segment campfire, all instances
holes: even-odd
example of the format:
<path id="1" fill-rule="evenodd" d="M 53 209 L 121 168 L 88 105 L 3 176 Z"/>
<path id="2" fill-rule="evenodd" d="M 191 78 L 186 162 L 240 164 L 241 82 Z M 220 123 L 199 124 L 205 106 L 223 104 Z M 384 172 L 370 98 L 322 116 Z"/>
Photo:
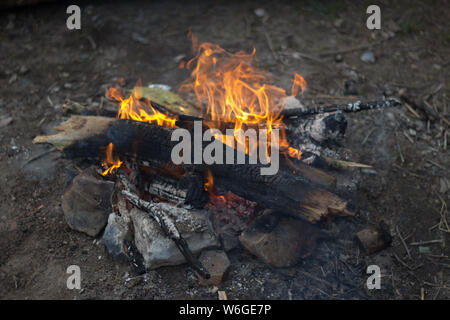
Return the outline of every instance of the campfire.
<path id="1" fill-rule="evenodd" d="M 75 229 L 96 237 L 104 228 L 103 240 L 112 257 L 132 262 L 134 266 L 143 270 L 187 262 L 208 283 L 220 283 L 229 264 L 225 252 L 240 244 L 266 262 L 276 266 L 285 266 L 297 263 L 303 247 L 314 237 L 315 225 L 326 222 L 339 215 L 351 216 L 355 214 L 337 186 L 336 171 L 368 166 L 350 161 L 341 151 L 339 143 L 344 137 L 347 125 L 344 113 L 396 106 L 400 103 L 394 99 L 338 105 L 305 107 L 296 97 L 306 90 L 306 81 L 300 74 L 294 73 L 289 95 L 285 90 L 274 85 L 270 74 L 254 66 L 255 51 L 231 53 L 212 43 L 199 44 L 192 34 L 194 57 L 181 63 L 180 68 L 192 69 L 190 78 L 179 86 L 179 95 L 158 86 L 143 87 L 139 82 L 131 92 L 119 86 L 109 89 L 106 96 L 109 102 L 118 105 L 116 117 L 74 115 L 55 128 L 61 132 L 54 135 L 35 137 L 34 143 L 51 143 L 71 159 L 83 159 L 96 165 L 99 170 L 89 169 L 77 176 L 63 196 L 63 208 L 68 224 Z M 288 258 L 278 256 L 277 246 L 266 249 L 264 242 L 270 237 L 281 237 L 276 241 L 280 250 L 289 250 Z M 85 197 L 94 197 L 96 203 L 93 210 Z M 295 236 L 288 238 L 283 235 L 291 231 Z"/>

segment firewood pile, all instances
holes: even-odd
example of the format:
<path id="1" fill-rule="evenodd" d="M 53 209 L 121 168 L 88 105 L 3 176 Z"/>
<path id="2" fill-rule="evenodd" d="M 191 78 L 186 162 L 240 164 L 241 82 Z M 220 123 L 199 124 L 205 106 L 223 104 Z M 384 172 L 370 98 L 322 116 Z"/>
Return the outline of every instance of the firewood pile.
<path id="1" fill-rule="evenodd" d="M 299 88 L 303 91 L 306 84 L 301 76 L 296 74 L 290 97 L 282 89 L 262 83 L 263 73 L 249 64 L 253 55 L 231 54 L 211 43 L 198 46 L 196 57 L 185 64 L 189 67 L 196 62 L 191 81 L 180 86 L 183 98 L 161 86 L 137 87 L 129 95 L 124 88 L 111 88 L 107 94 L 108 101 L 96 109 L 68 101 L 63 109 L 71 117 L 54 128 L 59 131 L 55 135 L 35 137 L 34 143 L 51 143 L 68 158 L 93 165 L 74 178 L 62 197 L 62 206 L 67 222 L 71 228 L 95 237 L 101 234 L 111 256 L 118 260 L 129 261 L 138 271 L 166 266 L 188 263 L 197 273 L 203 284 L 219 284 L 223 279 L 230 263 L 225 252 L 241 246 L 267 263 L 277 267 L 292 266 L 310 252 L 317 239 L 321 237 L 320 228 L 337 216 L 355 216 L 348 198 L 349 186 L 342 182 L 350 176 L 353 168 L 371 168 L 351 160 L 351 152 L 343 147 L 347 125 L 345 113 L 392 107 L 401 104 L 395 99 L 339 105 L 305 107 L 296 97 Z M 238 129 L 272 138 L 279 132 L 279 144 L 258 145 L 259 154 L 272 154 L 267 163 L 253 161 L 250 140 L 239 140 Z M 173 153 L 180 148 L 180 140 L 174 139 L 180 131 L 192 138 L 179 155 L 184 161 L 173 161 Z M 279 162 L 271 174 L 261 174 L 275 165 L 275 152 L 279 152 Z M 210 149 L 213 162 L 201 158 Z M 209 61 L 224 56 L 223 62 Z"/>

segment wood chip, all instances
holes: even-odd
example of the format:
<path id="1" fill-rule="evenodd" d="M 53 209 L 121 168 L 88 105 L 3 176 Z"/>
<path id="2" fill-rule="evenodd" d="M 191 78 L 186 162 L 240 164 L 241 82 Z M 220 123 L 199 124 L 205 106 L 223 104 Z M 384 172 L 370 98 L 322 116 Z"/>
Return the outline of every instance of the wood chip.
<path id="1" fill-rule="evenodd" d="M 224 291 L 218 291 L 218 296 L 219 300 L 228 300 L 227 297 L 226 292 Z"/>

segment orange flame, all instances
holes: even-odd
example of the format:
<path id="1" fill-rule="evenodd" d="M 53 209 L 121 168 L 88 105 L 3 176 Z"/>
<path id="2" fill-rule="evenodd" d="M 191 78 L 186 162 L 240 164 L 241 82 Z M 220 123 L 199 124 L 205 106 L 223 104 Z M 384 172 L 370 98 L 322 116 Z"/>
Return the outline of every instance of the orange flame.
<path id="1" fill-rule="evenodd" d="M 212 43 L 205 43 L 199 44 L 197 38 L 190 32 L 195 57 L 186 63 L 182 62 L 179 67 L 191 68 L 196 61 L 196 64 L 192 71 L 192 78 L 181 85 L 179 90 L 194 92 L 197 99 L 198 107 L 205 106 L 203 114 L 206 119 L 211 119 L 205 123 L 212 128 L 219 128 L 223 122 L 233 122 L 235 131 L 249 127 L 265 127 L 269 135 L 273 128 L 280 128 L 280 151 L 295 159 L 301 159 L 302 151 L 290 146 L 286 138 L 281 113 L 283 106 L 283 100 L 287 95 L 284 89 L 271 84 L 272 78 L 268 73 L 252 65 L 256 53 L 255 48 L 249 55 L 241 51 L 233 54 Z M 116 88 L 109 89 L 106 96 L 120 102 L 117 118 L 126 119 L 158 124 L 156 125 L 175 127 L 176 120 L 160 112 L 153 107 L 150 101 L 141 99 L 142 95 L 139 82 L 127 99 L 122 95 L 120 90 Z M 300 89 L 303 95 L 306 86 L 306 82 L 303 77 L 295 72 L 291 93 L 294 97 Z M 236 148 L 240 145 L 244 145 L 248 154 L 249 150 L 248 143 L 243 135 L 236 135 L 232 147 Z M 215 138 L 220 140 L 224 143 L 230 143 L 226 136 L 215 134 Z M 268 139 L 266 152 L 268 156 L 270 148 L 270 136 Z"/>
<path id="2" fill-rule="evenodd" d="M 298 92 L 299 87 L 301 90 L 302 96 L 306 87 L 306 82 L 302 76 L 296 73 L 295 72 L 294 77 L 293 84 L 291 90 L 291 95 L 293 96 L 297 96 Z"/>
<path id="3" fill-rule="evenodd" d="M 205 179 L 204 190 L 210 193 L 212 192 L 213 188 L 214 185 L 212 172 L 208 169 L 207 172 Z"/>
<path id="4" fill-rule="evenodd" d="M 113 155 L 113 147 L 114 147 L 113 143 L 109 143 L 106 149 L 106 158 L 104 162 L 103 161 L 102 166 L 111 166 L 100 174 L 103 176 L 105 176 L 112 173 L 113 171 L 117 169 L 121 166 L 123 162 L 118 158 L 114 158 Z"/>
<path id="5" fill-rule="evenodd" d="M 219 127 L 221 122 L 234 122 L 234 131 L 238 130 L 246 126 L 265 126 L 269 134 L 273 128 L 278 127 L 283 128 L 281 112 L 282 108 L 275 107 L 283 104 L 283 99 L 287 96 L 285 90 L 270 84 L 272 79 L 267 72 L 252 66 L 256 52 L 254 48 L 251 54 L 247 54 L 241 51 L 234 54 L 227 51 L 215 44 L 209 43 L 198 44 L 197 38 L 192 33 L 188 34 L 192 39 L 193 47 L 196 51 L 196 56 L 187 63 L 185 67 L 190 68 L 196 60 L 196 64 L 192 71 L 192 79 L 181 85 L 180 90 L 194 92 L 199 106 L 206 105 L 204 113 L 213 123 L 206 123 L 211 127 Z M 300 159 L 301 151 L 289 146 L 282 128 L 280 138 L 280 149 L 288 154 Z M 294 77 L 294 81 L 291 92 L 295 96 L 300 88 L 304 92 L 306 85 L 305 79 L 296 73 Z M 236 137 L 236 143 L 244 145 L 247 153 L 249 149 L 244 137 Z M 225 136 L 214 136 L 223 142 L 227 141 Z M 271 146 L 268 142 L 266 154 Z"/>
<path id="6" fill-rule="evenodd" d="M 112 98 L 119 102 L 120 102 L 117 118 L 124 119 L 130 119 L 143 122 L 154 123 L 161 126 L 166 126 L 175 127 L 176 119 L 168 116 L 158 111 L 152 106 L 150 102 L 141 100 L 142 94 L 142 90 L 140 84 L 138 84 L 128 98 L 124 99 L 119 89 L 115 88 L 110 88 L 106 95 L 108 98 Z"/>

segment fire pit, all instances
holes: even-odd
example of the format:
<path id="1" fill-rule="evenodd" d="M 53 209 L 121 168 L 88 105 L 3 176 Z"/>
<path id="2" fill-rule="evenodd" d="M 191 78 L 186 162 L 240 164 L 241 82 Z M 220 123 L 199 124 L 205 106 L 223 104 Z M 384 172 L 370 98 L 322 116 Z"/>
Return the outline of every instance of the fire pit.
<path id="1" fill-rule="evenodd" d="M 231 53 L 214 44 L 204 43 L 198 46 L 196 38 L 192 35 L 195 57 L 181 63 L 180 67 L 192 68 L 192 76 L 179 87 L 182 97 L 159 86 L 143 87 L 139 84 L 130 92 L 120 86 L 109 89 L 106 96 L 110 103 L 118 103 L 117 117 L 74 115 L 55 128 L 61 132 L 54 135 L 35 137 L 34 143 L 51 143 L 70 159 L 84 159 L 104 168 L 92 167 L 76 177 L 63 196 L 63 209 L 69 226 L 95 237 L 104 230 L 103 239 L 110 254 L 116 259 L 128 261 L 139 271 L 188 262 L 206 284 L 219 284 L 226 275 L 229 263 L 226 252 L 240 245 L 267 263 L 277 267 L 293 266 L 311 249 L 322 235 L 321 228 L 332 222 L 333 216 L 355 216 L 347 197 L 355 189 L 347 181 L 350 174 L 341 171 L 351 168 L 371 168 L 351 161 L 351 154 L 341 146 L 347 125 L 344 113 L 398 106 L 397 99 L 339 105 L 305 107 L 296 97 L 306 89 L 306 82 L 300 74 L 295 74 L 289 96 L 284 89 L 272 85 L 271 75 L 253 66 L 254 53 Z M 109 107 L 101 110 L 105 116 L 111 111 Z"/>

